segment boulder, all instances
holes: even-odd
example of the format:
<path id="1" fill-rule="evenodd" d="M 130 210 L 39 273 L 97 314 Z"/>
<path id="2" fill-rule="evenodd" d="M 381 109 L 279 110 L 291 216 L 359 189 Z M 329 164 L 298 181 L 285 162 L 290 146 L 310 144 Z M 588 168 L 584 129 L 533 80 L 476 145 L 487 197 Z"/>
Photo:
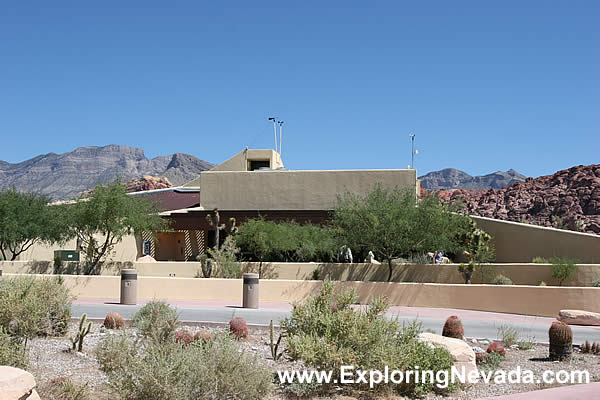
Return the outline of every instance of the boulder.
<path id="1" fill-rule="evenodd" d="M 36 385 L 35 380 L 32 374 L 26 371 L 17 368 L 6 366 L 0 366 L 0 400 L 14 400 L 29 399 L 31 400 L 40 399 L 34 389 Z"/>
<path id="2" fill-rule="evenodd" d="M 562 322 L 572 325 L 581 325 L 600 326 L 600 313 L 598 313 L 580 310 L 560 310 L 559 314 L 557 319 Z"/>
<path id="3" fill-rule="evenodd" d="M 432 347 L 441 347 L 446 349 L 452 356 L 455 366 L 460 373 L 462 367 L 466 368 L 464 373 L 468 374 L 472 371 L 477 371 L 475 351 L 466 343 L 462 340 L 425 332 L 419 335 L 419 340 L 426 343 Z"/>
<path id="4" fill-rule="evenodd" d="M 146 255 L 141 257 L 136 260 L 137 263 L 152 263 L 157 262 L 154 258 L 149 255 Z"/>

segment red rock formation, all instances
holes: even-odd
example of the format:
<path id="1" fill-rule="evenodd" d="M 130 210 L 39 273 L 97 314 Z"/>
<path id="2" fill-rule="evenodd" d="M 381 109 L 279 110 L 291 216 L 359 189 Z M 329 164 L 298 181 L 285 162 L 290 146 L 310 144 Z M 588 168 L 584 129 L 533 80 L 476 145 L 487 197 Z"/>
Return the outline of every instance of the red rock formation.
<path id="1" fill-rule="evenodd" d="M 167 178 L 163 177 L 156 177 L 145 175 L 140 179 L 135 178 L 127 182 L 127 192 L 134 192 L 151 190 L 169 188 L 174 187 L 171 183 Z"/>
<path id="2" fill-rule="evenodd" d="M 600 234 L 600 164 L 585 166 L 578 166 L 549 175 L 536 178 L 527 178 L 525 182 L 517 182 L 504 189 L 476 190 L 440 190 L 436 194 L 448 203 L 462 201 L 466 202 L 466 209 L 469 214 L 511 221 L 528 223 L 542 226 L 559 227 L 591 233 Z"/>

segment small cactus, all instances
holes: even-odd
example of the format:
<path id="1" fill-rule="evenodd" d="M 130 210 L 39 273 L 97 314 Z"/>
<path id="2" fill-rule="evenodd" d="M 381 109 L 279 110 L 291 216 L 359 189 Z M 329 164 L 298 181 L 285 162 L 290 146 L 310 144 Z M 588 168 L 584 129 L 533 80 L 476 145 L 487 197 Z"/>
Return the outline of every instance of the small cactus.
<path id="1" fill-rule="evenodd" d="M 462 322 L 457 316 L 453 315 L 446 320 L 442 332 L 442 336 L 453 338 L 461 339 L 462 340 L 464 336 L 464 328 Z"/>
<path id="2" fill-rule="evenodd" d="M 180 330 L 175 333 L 175 342 L 183 345 L 186 345 L 194 341 L 194 336 L 187 330 Z"/>
<path id="3" fill-rule="evenodd" d="M 108 313 L 104 320 L 103 324 L 105 328 L 110 329 L 120 329 L 124 327 L 124 320 L 122 316 L 118 313 L 116 312 L 112 312 Z"/>
<path id="4" fill-rule="evenodd" d="M 501 356 L 505 356 L 505 350 L 503 346 L 499 343 L 495 342 L 493 342 L 489 344 L 486 351 L 488 353 L 492 353 L 492 352 L 500 354 Z"/>
<path id="5" fill-rule="evenodd" d="M 278 349 L 282 339 L 284 335 L 284 333 L 280 332 L 279 336 L 276 342 L 274 340 L 275 335 L 274 330 L 274 324 L 272 319 L 270 322 L 270 347 L 272 358 L 276 361 L 280 359 L 284 352 L 279 352 Z"/>
<path id="6" fill-rule="evenodd" d="M 85 327 L 85 323 L 87 319 L 87 314 L 84 313 L 80 320 L 79 329 L 76 335 L 71 338 L 72 344 L 72 350 L 75 351 L 76 347 L 78 352 L 82 352 L 84 338 L 91 332 L 92 326 L 91 322 L 88 323 L 87 327 Z"/>
<path id="7" fill-rule="evenodd" d="M 554 321 L 549 330 L 549 358 L 553 361 L 559 360 L 560 361 L 565 360 L 570 358 L 572 353 L 572 331 L 569 325 L 559 321 Z"/>
<path id="8" fill-rule="evenodd" d="M 587 339 L 586 342 L 580 346 L 581 352 L 584 353 L 588 353 L 592 352 L 592 349 L 595 344 L 594 342 L 594 345 L 591 345 L 589 341 Z"/>
<path id="9" fill-rule="evenodd" d="M 600 345 L 597 343 L 595 342 L 590 346 L 589 351 L 593 354 L 598 354 L 600 351 Z"/>
<path id="10" fill-rule="evenodd" d="M 230 332 L 233 334 L 236 339 L 242 339 L 247 337 L 248 335 L 248 329 L 246 321 L 243 318 L 239 317 L 234 317 L 229 323 L 230 328 Z"/>
<path id="11" fill-rule="evenodd" d="M 213 338 L 211 333 L 208 331 L 197 331 L 193 338 L 195 342 L 196 341 L 201 341 L 204 343 L 210 342 L 212 339 Z"/>

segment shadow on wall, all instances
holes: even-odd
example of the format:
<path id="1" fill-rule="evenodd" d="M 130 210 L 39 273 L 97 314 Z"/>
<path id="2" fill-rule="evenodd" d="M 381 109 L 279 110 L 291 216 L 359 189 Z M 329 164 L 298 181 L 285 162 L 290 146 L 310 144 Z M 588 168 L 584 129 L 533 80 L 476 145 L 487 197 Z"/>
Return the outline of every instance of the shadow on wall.
<path id="1" fill-rule="evenodd" d="M 46 274 L 69 275 L 85 275 L 85 263 L 75 261 L 63 262 L 58 265 L 54 262 L 48 261 L 32 261 L 26 264 L 26 272 L 32 274 Z M 133 262 L 129 261 L 111 261 L 109 262 L 101 263 L 97 270 L 98 271 L 97 275 L 119 275 L 121 268 L 133 268 Z"/>

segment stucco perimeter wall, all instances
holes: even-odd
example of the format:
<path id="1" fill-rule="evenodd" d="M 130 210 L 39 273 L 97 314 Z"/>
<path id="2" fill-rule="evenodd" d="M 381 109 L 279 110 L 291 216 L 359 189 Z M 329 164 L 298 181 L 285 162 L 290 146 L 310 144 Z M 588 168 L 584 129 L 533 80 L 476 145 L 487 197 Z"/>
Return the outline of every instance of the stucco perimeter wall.
<path id="1" fill-rule="evenodd" d="M 411 283 L 355 282 L 340 282 L 339 286 L 355 288 L 361 303 L 366 303 L 374 296 L 387 296 L 392 305 L 403 306 L 464 309 L 555 317 L 560 309 L 580 309 L 600 313 L 600 288 L 566 288 L 525 286 L 461 285 Z M 233 305 L 240 305 L 242 298 L 242 280 L 145 277 L 138 277 L 138 297 L 140 301 L 151 299 L 182 300 L 212 300 L 229 301 Z M 260 280 L 260 302 L 283 302 L 302 301 L 319 290 L 322 281 Z M 119 299 L 120 278 L 105 276 L 63 276 L 65 284 L 80 298 L 104 300 Z M 49 278 L 51 275 L 35 275 L 41 278 Z M 15 275 L 6 274 L 4 280 Z"/>
<path id="2" fill-rule="evenodd" d="M 294 263 L 263 263 L 262 276 L 267 279 L 290 280 L 309 280 L 314 278 L 315 271 L 318 271 L 318 278 L 343 281 L 387 282 L 388 265 L 362 264 L 336 264 Z M 393 266 L 392 282 L 459 284 L 464 283 L 463 277 L 458 271 L 458 264 L 436 265 L 403 264 Z M 102 269 L 101 275 L 118 275 L 121 267 L 136 268 L 139 276 L 190 278 L 202 277 L 201 262 L 185 262 L 123 263 L 115 262 Z M 537 285 L 543 280 L 548 286 L 559 286 L 558 280 L 552 278 L 551 264 L 526 264 L 492 264 L 485 266 L 491 268 L 490 278 L 500 273 L 509 278 L 517 285 Z M 5 273 L 54 273 L 53 262 L 24 262 L 0 262 Z M 571 286 L 590 287 L 593 280 L 600 280 L 600 265 L 579 264 L 573 280 L 563 282 L 563 286 Z M 242 270 L 246 272 L 258 272 L 258 263 L 242 263 Z M 490 283 L 490 279 L 484 279 L 480 272 L 476 272 L 472 279 L 473 283 Z M 64 274 L 76 274 L 77 268 L 68 264 L 63 268 Z"/>
<path id="3" fill-rule="evenodd" d="M 22 260 L 30 261 L 35 260 L 46 261 L 50 261 L 54 260 L 54 250 L 76 250 L 76 240 L 74 239 L 60 245 L 55 245 L 37 244 L 33 246 L 25 252 L 18 256 L 17 260 L 24 261 Z M 115 246 L 114 250 L 107 259 L 109 261 L 120 261 L 124 262 L 129 261 L 135 261 L 139 251 L 141 254 L 141 239 L 137 238 L 133 235 L 127 235 Z"/>
<path id="4" fill-rule="evenodd" d="M 202 172 L 199 178 L 200 188 L 200 205 L 207 209 L 217 208 L 225 210 L 333 210 L 337 203 L 337 196 L 349 192 L 361 195 L 367 194 L 378 183 L 387 188 L 407 188 L 416 191 L 416 170 L 346 170 L 324 171 L 269 171 L 247 172 Z"/>
<path id="5" fill-rule="evenodd" d="M 496 250 L 496 262 L 502 263 L 507 262 L 531 262 L 533 258 L 538 256 L 543 257 L 561 256 L 576 259 L 581 263 L 600 264 L 600 236 L 596 235 L 565 230 L 543 227 L 527 224 L 505 221 L 482 217 L 472 216 L 478 226 L 493 236 Z"/>

